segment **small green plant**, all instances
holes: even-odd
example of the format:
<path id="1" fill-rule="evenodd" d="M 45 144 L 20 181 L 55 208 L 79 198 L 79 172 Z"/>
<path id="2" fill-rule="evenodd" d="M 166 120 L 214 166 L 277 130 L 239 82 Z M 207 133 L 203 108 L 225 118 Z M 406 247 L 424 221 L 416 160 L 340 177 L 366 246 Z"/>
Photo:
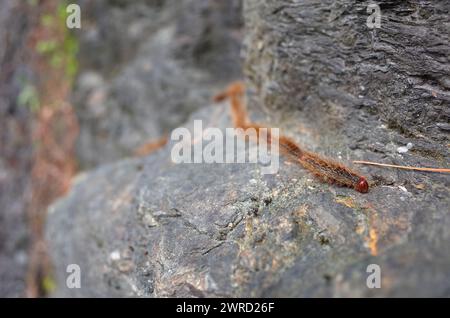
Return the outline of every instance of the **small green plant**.
<path id="1" fill-rule="evenodd" d="M 54 280 L 51 276 L 45 276 L 42 280 L 42 287 L 44 291 L 45 294 L 48 295 L 52 293 L 56 288 L 56 284 Z"/>
<path id="2" fill-rule="evenodd" d="M 57 51 L 58 47 L 58 44 L 56 40 L 42 40 L 44 41 L 39 41 L 36 46 L 36 51 L 40 54 L 42 55 L 53 54 Z"/>
<path id="3" fill-rule="evenodd" d="M 56 34 L 63 34 L 56 39 L 47 39 L 38 41 L 35 48 L 37 53 L 48 58 L 49 65 L 54 68 L 63 68 L 68 81 L 72 82 L 78 70 L 78 65 L 77 56 L 79 48 L 77 38 L 66 28 L 66 20 L 68 16 L 66 11 L 67 3 L 66 1 L 62 1 L 58 6 L 56 10 L 53 14 L 46 14 L 41 17 L 40 22 L 46 28 L 57 30 Z"/>
<path id="4" fill-rule="evenodd" d="M 25 83 L 23 86 L 21 91 L 18 96 L 17 101 L 18 105 L 29 108 L 32 112 L 36 112 L 39 108 L 40 104 L 38 91 L 37 90 L 35 86 L 29 83 Z"/>

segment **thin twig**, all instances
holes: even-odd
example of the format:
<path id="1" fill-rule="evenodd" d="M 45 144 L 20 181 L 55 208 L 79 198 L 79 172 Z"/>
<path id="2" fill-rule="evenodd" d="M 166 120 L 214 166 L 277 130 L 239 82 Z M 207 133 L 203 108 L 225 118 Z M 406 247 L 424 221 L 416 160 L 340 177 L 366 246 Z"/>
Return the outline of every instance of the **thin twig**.
<path id="1" fill-rule="evenodd" d="M 446 173 L 450 173 L 450 169 L 442 168 L 435 168 L 417 167 L 405 166 L 386 164 L 378 163 L 366 161 L 353 161 L 353 163 L 357 164 L 374 165 L 372 166 L 388 167 L 401 169 L 406 170 L 422 171 L 431 172 Z"/>

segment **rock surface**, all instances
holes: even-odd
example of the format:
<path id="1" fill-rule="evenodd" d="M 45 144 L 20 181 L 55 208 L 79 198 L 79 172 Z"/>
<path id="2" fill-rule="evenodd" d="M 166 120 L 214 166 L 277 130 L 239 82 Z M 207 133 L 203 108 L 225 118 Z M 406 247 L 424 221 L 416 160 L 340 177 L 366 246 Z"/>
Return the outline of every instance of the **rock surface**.
<path id="1" fill-rule="evenodd" d="M 321 296 L 450 296 L 450 199 L 448 175 L 364 167 L 359 168 L 372 182 L 368 195 L 321 183 L 295 164 L 281 160 L 279 174 L 263 175 L 258 164 L 175 164 L 171 162 L 171 144 L 145 159 L 130 159 L 102 166 L 79 177 L 70 194 L 51 208 L 47 233 L 53 254 L 57 284 L 56 296 L 146 296 L 150 297 L 257 296 L 314 297 Z M 382 7 L 382 29 L 375 31 L 366 30 L 366 8 L 354 1 L 262 1 L 246 0 L 244 13 L 247 27 L 245 70 L 248 78 L 250 107 L 257 119 L 279 127 L 308 148 L 345 161 L 362 159 L 407 165 L 448 166 L 448 133 L 437 124 L 448 119 L 446 89 L 449 63 L 445 59 L 448 31 L 423 33 L 444 24 L 449 5 L 410 1 L 398 5 L 387 0 Z M 184 125 L 191 128 L 194 119 L 202 119 L 212 127 L 231 127 L 226 104 L 209 106 L 194 112 Z M 67 265 L 75 263 L 81 267 L 81 289 L 69 289 L 65 286 Z M 381 289 L 371 289 L 366 286 L 367 266 L 377 263 L 381 270 Z M 435 51 L 420 51 L 419 39 L 433 42 Z M 437 88 L 436 95 L 423 90 L 424 86 Z M 411 142 L 407 152 L 397 150 Z M 420 120 L 415 117 L 418 110 L 423 114 Z M 417 37 L 407 37 L 412 31 Z"/>
<path id="2" fill-rule="evenodd" d="M 253 164 L 173 164 L 170 156 L 171 144 L 151 157 L 112 164 L 80 177 L 70 195 L 51 209 L 48 235 L 51 243 L 59 287 L 56 296 L 148 296 L 154 297 L 259 296 L 449 296 L 449 265 L 448 241 L 449 237 L 448 196 L 436 186 L 447 181 L 444 177 L 421 175 L 410 176 L 426 184 L 425 189 L 397 185 L 374 187 L 368 195 L 319 183 L 296 165 L 282 161 L 279 174 L 262 176 L 260 166 Z M 82 289 L 65 288 L 65 267 L 71 263 L 81 265 Z M 379 264 L 382 270 L 382 289 L 367 289 L 366 284 L 366 269 L 369 264 Z M 218 117 L 216 109 L 194 114 L 193 118 L 213 121 L 220 127 L 229 127 L 226 112 L 222 107 Z"/>

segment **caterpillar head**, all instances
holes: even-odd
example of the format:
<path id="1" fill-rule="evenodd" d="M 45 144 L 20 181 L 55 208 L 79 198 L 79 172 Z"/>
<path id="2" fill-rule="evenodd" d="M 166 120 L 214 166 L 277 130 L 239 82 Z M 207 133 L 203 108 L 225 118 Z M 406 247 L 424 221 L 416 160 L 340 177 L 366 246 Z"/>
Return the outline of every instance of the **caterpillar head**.
<path id="1" fill-rule="evenodd" d="M 369 186 L 367 181 L 364 177 L 360 177 L 357 184 L 355 188 L 358 192 L 363 193 L 367 193 L 369 189 Z"/>

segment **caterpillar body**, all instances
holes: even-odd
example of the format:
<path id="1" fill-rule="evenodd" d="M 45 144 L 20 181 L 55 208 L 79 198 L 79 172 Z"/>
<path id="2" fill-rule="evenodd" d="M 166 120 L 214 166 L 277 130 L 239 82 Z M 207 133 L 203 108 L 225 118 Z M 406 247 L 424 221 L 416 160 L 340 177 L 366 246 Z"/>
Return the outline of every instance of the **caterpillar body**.
<path id="1" fill-rule="evenodd" d="M 315 153 L 303 149 L 291 139 L 285 136 L 279 136 L 279 142 L 280 152 L 292 160 L 298 163 L 322 181 L 341 186 L 352 188 L 361 193 L 367 193 L 369 189 L 369 185 L 365 177 L 361 175 L 349 168 L 331 159 L 325 158 Z M 230 85 L 227 90 L 217 95 L 214 99 L 217 103 L 230 97 L 231 105 L 231 115 L 233 123 L 235 127 L 244 129 L 253 128 L 257 131 L 259 137 L 259 129 L 266 127 L 252 123 L 249 119 L 245 106 L 241 100 L 245 93 L 245 85 L 239 81 Z M 271 143 L 271 137 L 269 133 L 267 137 L 267 142 Z"/>

